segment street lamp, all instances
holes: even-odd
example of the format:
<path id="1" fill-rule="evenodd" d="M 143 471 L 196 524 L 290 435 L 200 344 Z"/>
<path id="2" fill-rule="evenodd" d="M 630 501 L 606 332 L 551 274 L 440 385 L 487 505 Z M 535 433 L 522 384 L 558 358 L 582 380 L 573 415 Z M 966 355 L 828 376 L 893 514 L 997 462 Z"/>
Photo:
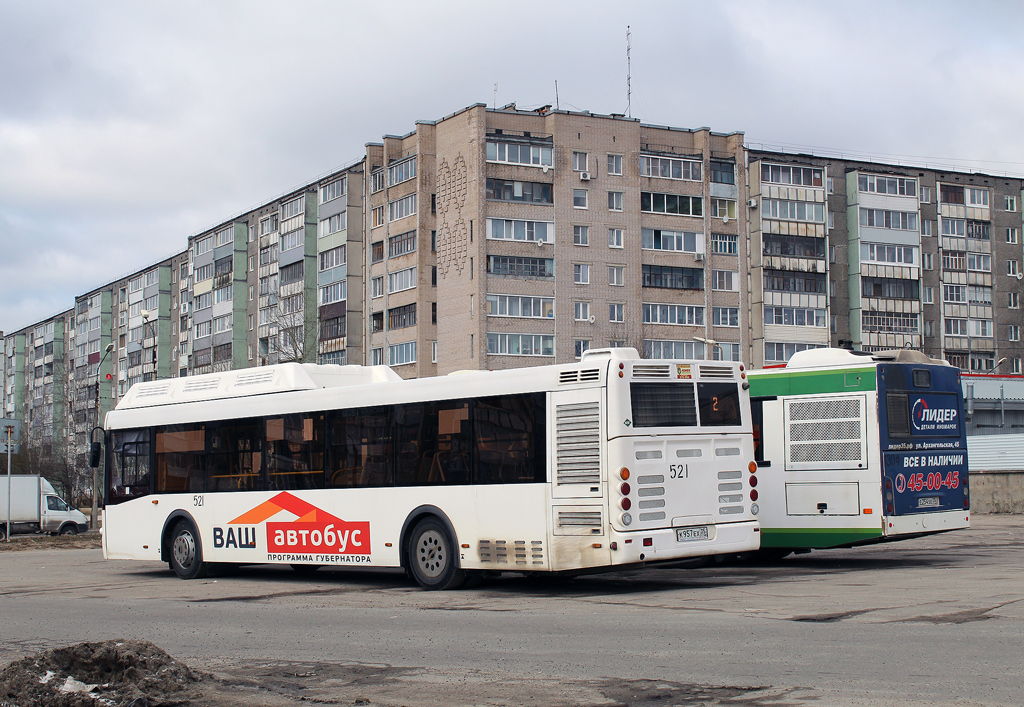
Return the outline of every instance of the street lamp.
<path id="1" fill-rule="evenodd" d="M 710 338 L 706 338 L 698 336 L 694 336 L 693 339 L 694 340 L 709 346 L 716 347 L 722 352 L 724 357 L 724 350 L 720 343 L 715 340 Z"/>
<path id="2" fill-rule="evenodd" d="M 98 455 L 95 451 L 98 443 L 94 442 L 91 433 L 90 438 L 90 461 L 93 471 L 92 486 L 91 525 L 93 529 L 97 529 L 99 473 Z M 93 434 L 97 428 L 103 430 L 99 422 L 99 403 L 100 399 L 99 390 L 99 382 L 102 365 L 107 356 L 114 350 L 115 345 L 112 341 L 106 347 L 97 367 L 95 378 L 95 393 L 94 397 L 95 407 L 95 416 Z"/>

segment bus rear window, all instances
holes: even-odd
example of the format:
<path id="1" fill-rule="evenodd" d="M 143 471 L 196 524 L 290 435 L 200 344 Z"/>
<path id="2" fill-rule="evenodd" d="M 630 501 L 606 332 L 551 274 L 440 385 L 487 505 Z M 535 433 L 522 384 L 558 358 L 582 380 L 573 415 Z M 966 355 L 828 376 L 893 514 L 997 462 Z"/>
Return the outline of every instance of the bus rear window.
<path id="1" fill-rule="evenodd" d="M 670 383 L 644 383 L 634 382 L 630 384 L 632 422 L 633 428 L 658 427 L 697 427 L 697 414 L 694 395 L 694 387 L 692 382 Z"/>
<path id="2" fill-rule="evenodd" d="M 737 426 L 741 425 L 740 401 L 737 383 L 715 382 L 701 382 L 696 385 L 701 426 Z"/>

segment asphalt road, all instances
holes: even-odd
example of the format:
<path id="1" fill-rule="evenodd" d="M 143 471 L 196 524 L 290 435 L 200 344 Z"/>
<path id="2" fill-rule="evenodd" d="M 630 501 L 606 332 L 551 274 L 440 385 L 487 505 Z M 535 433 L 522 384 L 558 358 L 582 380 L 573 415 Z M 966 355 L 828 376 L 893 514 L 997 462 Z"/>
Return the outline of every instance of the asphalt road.
<path id="1" fill-rule="evenodd" d="M 142 638 L 220 679 L 209 704 L 294 704 L 299 697 L 340 704 L 491 705 L 810 705 L 1024 705 L 1024 516 L 975 516 L 971 530 L 877 546 L 796 556 L 768 564 L 717 565 L 697 570 L 651 569 L 570 579 L 503 577 L 473 590 L 426 593 L 398 574 L 326 569 L 309 577 L 271 566 L 244 568 L 235 574 L 184 583 L 159 564 L 102 560 L 99 550 L 42 550 L 0 554 L 0 664 L 49 647 L 110 638 Z"/>

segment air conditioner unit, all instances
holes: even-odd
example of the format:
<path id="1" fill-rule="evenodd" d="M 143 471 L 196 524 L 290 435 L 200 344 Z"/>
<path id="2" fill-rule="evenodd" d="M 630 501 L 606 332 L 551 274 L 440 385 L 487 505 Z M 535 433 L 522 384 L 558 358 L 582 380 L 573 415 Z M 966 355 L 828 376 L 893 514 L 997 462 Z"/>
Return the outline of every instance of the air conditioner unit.
<path id="1" fill-rule="evenodd" d="M 751 198 L 748 202 L 749 209 L 750 208 L 757 208 L 757 200 L 753 198 Z"/>
<path id="2" fill-rule="evenodd" d="M 695 259 L 698 263 L 704 260 L 704 255 L 705 254 L 697 252 L 699 253 L 695 253 Z"/>
<path id="3" fill-rule="evenodd" d="M 581 181 L 588 181 L 592 178 L 591 177 L 590 173 L 587 171 L 582 171 L 584 172 L 580 172 L 580 177 Z"/>

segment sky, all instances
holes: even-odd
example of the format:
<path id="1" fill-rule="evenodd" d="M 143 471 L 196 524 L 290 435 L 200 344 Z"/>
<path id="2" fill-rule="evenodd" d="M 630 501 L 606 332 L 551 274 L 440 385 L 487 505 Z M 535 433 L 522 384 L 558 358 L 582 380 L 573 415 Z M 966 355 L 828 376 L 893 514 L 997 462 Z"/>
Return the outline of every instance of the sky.
<path id="1" fill-rule="evenodd" d="M 361 158 L 365 143 L 413 130 L 416 120 L 435 120 L 477 102 L 531 109 L 547 104 L 599 113 L 628 113 L 646 123 L 744 133 L 748 146 L 1024 176 L 1024 81 L 1024 2 L 855 2 L 714 0 L 542 2 L 424 1 L 305 1 L 68 2 L 0 0 L 0 331 L 12 332 L 73 307 L 75 297 L 183 250 L 190 236 Z M 627 99 L 627 26 L 630 38 L 630 95 Z"/>

